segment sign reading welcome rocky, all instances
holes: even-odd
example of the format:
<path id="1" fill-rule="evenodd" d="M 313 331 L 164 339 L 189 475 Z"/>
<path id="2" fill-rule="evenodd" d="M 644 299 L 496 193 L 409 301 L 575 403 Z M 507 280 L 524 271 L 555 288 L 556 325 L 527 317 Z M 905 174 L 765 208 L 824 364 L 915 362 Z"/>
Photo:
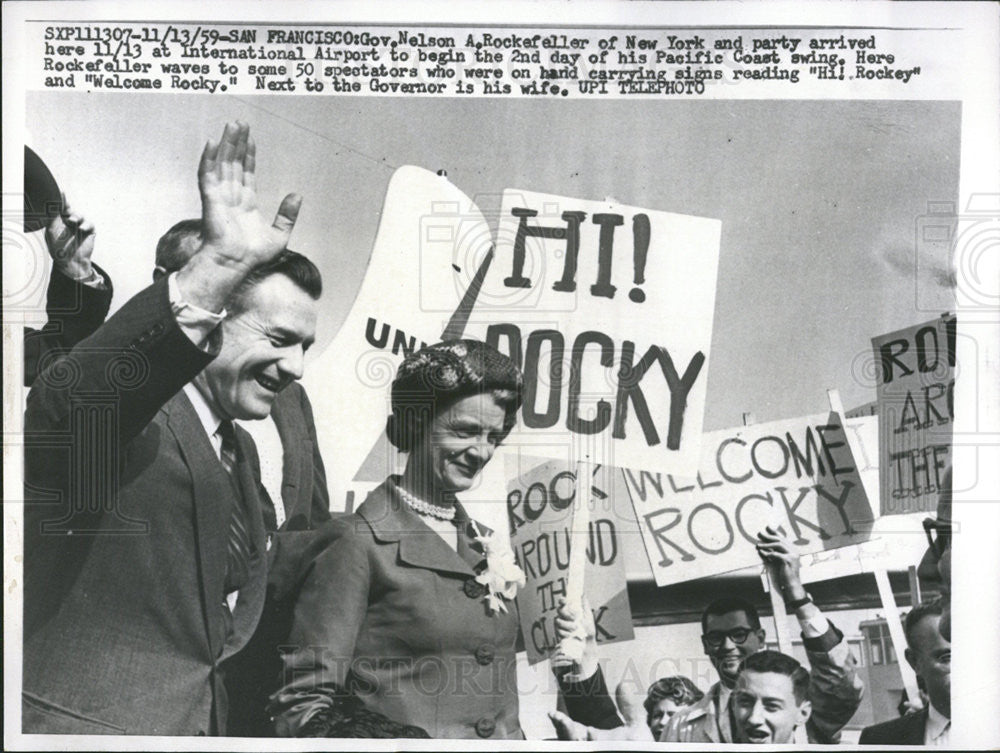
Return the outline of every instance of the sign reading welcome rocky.
<path id="1" fill-rule="evenodd" d="M 692 478 L 644 471 L 623 470 L 657 585 L 661 586 L 752 566 L 760 563 L 754 544 L 757 533 L 769 524 L 783 532 L 802 555 L 862 542 L 869 539 L 874 516 L 841 422 L 836 412 L 704 434 L 701 468 Z"/>

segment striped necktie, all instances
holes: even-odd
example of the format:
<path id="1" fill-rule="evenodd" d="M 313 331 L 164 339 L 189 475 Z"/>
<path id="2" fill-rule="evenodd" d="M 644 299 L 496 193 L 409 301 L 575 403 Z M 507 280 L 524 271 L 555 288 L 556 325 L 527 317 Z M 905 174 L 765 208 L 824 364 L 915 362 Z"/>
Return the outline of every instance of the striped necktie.
<path id="1" fill-rule="evenodd" d="M 234 424 L 229 420 L 221 422 L 216 434 L 221 438 L 220 459 L 232 482 L 235 498 L 230 522 L 227 552 L 227 567 L 224 591 L 228 594 L 241 588 L 248 580 L 251 545 L 243 496 L 237 473 L 239 457 Z"/>

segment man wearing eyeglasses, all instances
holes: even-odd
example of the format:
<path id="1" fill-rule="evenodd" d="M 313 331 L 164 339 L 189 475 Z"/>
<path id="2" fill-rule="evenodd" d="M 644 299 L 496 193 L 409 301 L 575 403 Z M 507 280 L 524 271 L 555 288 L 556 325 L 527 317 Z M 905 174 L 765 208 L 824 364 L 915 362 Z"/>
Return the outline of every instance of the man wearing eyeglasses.
<path id="1" fill-rule="evenodd" d="M 856 661 L 838 629 L 832 625 L 813 602 L 801 582 L 799 556 L 785 537 L 772 528 L 767 528 L 758 535 L 757 550 L 769 571 L 770 579 L 782 596 L 789 613 L 794 613 L 801 626 L 803 642 L 811 668 L 807 698 L 813 711 L 804 725 L 810 743 L 839 744 L 841 730 L 859 707 L 864 685 L 856 673 Z M 702 700 L 674 715 L 660 738 L 664 742 L 732 743 L 734 725 L 729 706 L 730 697 L 737 681 L 743 659 L 765 649 L 765 633 L 753 604 L 738 598 L 725 598 L 711 603 L 702 614 L 703 647 L 719 676 L 719 681 L 711 687 Z"/>
<path id="2" fill-rule="evenodd" d="M 837 745 L 842 729 L 859 707 L 864 685 L 856 672 L 856 661 L 838 629 L 832 625 L 813 602 L 801 582 L 799 555 L 780 532 L 768 527 L 758 535 L 757 550 L 768 569 L 770 580 L 782 595 L 787 610 L 798 618 L 811 670 L 806 698 L 812 711 L 804 725 L 810 742 Z M 744 599 L 733 597 L 713 601 L 702 614 L 703 648 L 720 677 L 700 701 L 676 712 L 659 738 L 661 742 L 734 743 L 734 725 L 729 702 L 744 659 L 765 649 L 765 633 L 754 605 Z M 568 714 L 557 712 L 550 715 L 561 740 L 650 739 L 643 725 L 622 727 L 600 670 L 585 649 L 584 660 L 570 682 L 560 677 Z M 573 633 L 578 625 L 565 614 L 555 621 L 559 637 Z M 588 636 L 593 632 L 581 627 Z"/>

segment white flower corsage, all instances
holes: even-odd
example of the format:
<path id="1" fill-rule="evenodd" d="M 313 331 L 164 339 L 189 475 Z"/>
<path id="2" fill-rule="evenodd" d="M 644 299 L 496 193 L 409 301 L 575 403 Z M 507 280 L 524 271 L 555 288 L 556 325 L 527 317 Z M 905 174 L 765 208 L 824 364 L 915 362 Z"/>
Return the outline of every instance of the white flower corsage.
<path id="1" fill-rule="evenodd" d="M 475 540 L 482 546 L 486 559 L 486 569 L 474 579 L 487 588 L 486 600 L 490 609 L 495 613 L 500 611 L 507 612 L 503 599 L 511 600 L 515 598 L 517 589 L 524 586 L 526 582 L 526 576 L 517 564 L 512 549 L 497 538 L 493 532 L 483 532 L 479 525 L 473 521 L 476 533 Z"/>

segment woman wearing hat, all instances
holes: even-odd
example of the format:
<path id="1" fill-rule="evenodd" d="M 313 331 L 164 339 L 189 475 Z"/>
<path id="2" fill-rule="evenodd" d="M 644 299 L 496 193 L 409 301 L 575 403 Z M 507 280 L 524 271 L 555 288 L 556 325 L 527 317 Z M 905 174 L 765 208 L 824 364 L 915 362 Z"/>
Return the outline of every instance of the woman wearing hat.
<path id="1" fill-rule="evenodd" d="M 313 559 L 296 605 L 289 643 L 296 648 L 284 655 L 286 684 L 271 700 L 278 735 L 318 735 L 347 704 L 363 703 L 366 710 L 423 730 L 435 738 L 524 738 L 519 726 L 514 647 L 518 621 L 512 598 L 524 578 L 508 546 L 498 546 L 490 530 L 470 519 L 455 495 L 469 489 L 513 426 L 521 400 L 522 380 L 518 367 L 492 347 L 469 339 L 431 345 L 403 360 L 392 386 L 392 410 L 386 429 L 390 442 L 409 456 L 403 473 L 377 486 L 353 515 L 339 522 L 346 532 Z"/>

